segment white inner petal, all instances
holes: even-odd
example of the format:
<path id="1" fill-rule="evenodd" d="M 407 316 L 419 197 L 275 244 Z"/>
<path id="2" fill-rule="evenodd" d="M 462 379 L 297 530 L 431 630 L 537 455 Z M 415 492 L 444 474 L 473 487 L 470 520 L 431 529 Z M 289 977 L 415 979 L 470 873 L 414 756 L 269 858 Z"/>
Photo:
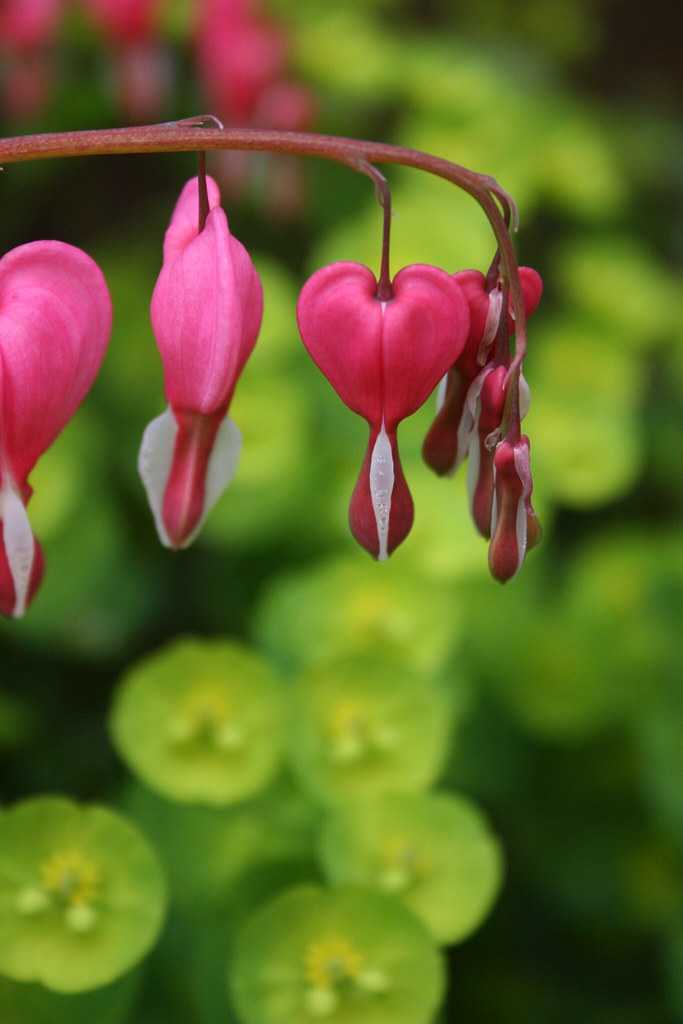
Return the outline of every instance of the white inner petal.
<path id="1" fill-rule="evenodd" d="M 205 482 L 205 497 L 203 513 L 197 527 L 182 546 L 187 547 L 194 540 L 206 519 L 234 476 L 238 465 L 242 444 L 242 436 L 239 428 L 227 415 L 219 426 L 209 460 Z"/>
<path id="2" fill-rule="evenodd" d="M 394 467 L 391 443 L 385 429 L 384 419 L 373 449 L 370 468 L 370 491 L 377 528 L 379 547 L 378 560 L 387 560 L 388 556 L 387 550 L 391 504 L 391 499 L 394 483 Z"/>
<path id="3" fill-rule="evenodd" d="M 471 436 L 468 454 L 466 481 L 470 510 L 470 514 L 473 514 L 474 506 L 474 499 L 478 482 L 480 469 L 480 448 L 478 435 L 475 431 Z"/>
<path id="4" fill-rule="evenodd" d="M 524 496 L 523 494 L 517 504 L 516 529 L 518 560 L 516 574 L 522 566 L 525 557 L 527 545 L 527 516 Z"/>
<path id="5" fill-rule="evenodd" d="M 169 407 L 167 410 L 148 424 L 144 432 L 138 458 L 138 468 L 154 518 L 156 529 L 162 544 L 167 547 L 172 547 L 163 523 L 162 512 L 163 498 L 171 466 L 177 431 L 177 424 Z"/>
<path id="6" fill-rule="evenodd" d="M 448 372 L 442 378 L 438 386 L 436 398 L 436 410 L 438 415 L 445 402 L 447 390 Z"/>
<path id="7" fill-rule="evenodd" d="M 25 611 L 34 557 L 35 545 L 34 539 L 25 508 L 19 495 L 7 481 L 0 491 L 0 517 L 3 523 L 3 535 L 5 549 L 15 591 L 15 603 L 12 615 L 17 618 L 21 617 Z"/>
<path id="8" fill-rule="evenodd" d="M 519 394 L 520 418 L 523 419 L 529 412 L 531 400 L 530 388 L 524 376 L 520 372 L 519 385 Z"/>
<path id="9" fill-rule="evenodd" d="M 159 537 L 164 546 L 172 547 L 164 525 L 162 513 L 164 496 L 172 463 L 177 431 L 177 426 L 172 410 L 168 409 L 147 426 L 144 433 L 138 458 L 138 469 L 144 485 Z M 187 547 L 193 542 L 207 517 L 233 477 L 238 464 L 242 441 L 240 430 L 230 418 L 226 417 L 219 426 L 209 460 L 204 484 L 205 490 L 202 515 L 195 529 L 185 540 L 182 547 Z"/>
<path id="10" fill-rule="evenodd" d="M 486 361 L 488 350 L 495 338 L 500 321 L 501 316 L 503 295 L 501 289 L 495 288 L 489 294 L 489 304 L 485 326 L 478 352 L 477 360 L 479 365 L 483 365 Z"/>

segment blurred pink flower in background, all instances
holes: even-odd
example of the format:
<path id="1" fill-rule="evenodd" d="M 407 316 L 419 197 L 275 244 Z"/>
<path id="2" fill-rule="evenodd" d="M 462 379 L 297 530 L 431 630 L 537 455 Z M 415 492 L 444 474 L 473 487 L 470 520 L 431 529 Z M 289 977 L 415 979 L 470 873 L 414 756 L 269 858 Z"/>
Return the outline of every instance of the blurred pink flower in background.
<path id="1" fill-rule="evenodd" d="M 52 48 L 65 0 L 3 0 L 0 4 L 0 58 L 2 62 L 2 102 L 6 115 L 15 118 L 30 116 L 41 109 L 49 96 L 54 74 Z"/>
<path id="2" fill-rule="evenodd" d="M 123 116 L 127 121 L 135 123 L 148 121 L 160 116 L 167 106 L 171 74 L 169 54 L 159 26 L 159 16 L 163 0 L 79 0 L 101 32 L 113 54 L 114 91 Z"/>

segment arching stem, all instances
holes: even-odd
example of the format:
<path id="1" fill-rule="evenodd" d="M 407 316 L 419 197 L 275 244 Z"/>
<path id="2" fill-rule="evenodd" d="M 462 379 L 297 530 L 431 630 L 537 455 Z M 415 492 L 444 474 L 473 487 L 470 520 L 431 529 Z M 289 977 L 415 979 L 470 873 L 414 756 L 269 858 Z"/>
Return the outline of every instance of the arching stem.
<path id="1" fill-rule="evenodd" d="M 509 383 L 520 368 L 526 349 L 526 323 L 523 295 L 514 248 L 508 226 L 517 227 L 517 213 L 513 200 L 492 177 L 476 173 L 442 158 L 403 146 L 319 134 L 261 129 L 223 128 L 212 114 L 176 122 L 128 128 L 88 130 L 17 137 L 0 140 L 0 165 L 34 159 L 112 154 L 123 154 L 213 150 L 244 150 L 317 157 L 342 163 L 359 172 L 367 173 L 366 164 L 387 163 L 412 167 L 448 180 L 468 193 L 478 202 L 490 222 L 500 253 L 501 274 L 508 280 L 516 328 L 515 353 L 506 376 Z M 207 121 L 213 121 L 213 127 L 204 127 Z"/>

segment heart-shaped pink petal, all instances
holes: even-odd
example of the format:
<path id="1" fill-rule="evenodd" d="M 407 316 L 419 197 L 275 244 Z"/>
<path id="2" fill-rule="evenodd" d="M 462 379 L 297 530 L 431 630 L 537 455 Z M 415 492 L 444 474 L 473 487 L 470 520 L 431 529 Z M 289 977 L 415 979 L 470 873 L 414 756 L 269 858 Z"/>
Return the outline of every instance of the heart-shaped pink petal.
<path id="1" fill-rule="evenodd" d="M 16 485 L 21 488 L 38 457 L 46 450 L 73 415 L 90 387 L 102 361 L 111 328 L 111 302 L 103 275 L 92 259 L 79 249 L 58 241 L 37 241 L 14 249 L 0 260 L 0 359 L 2 363 L 2 384 L 0 414 L 0 464 L 4 463 Z"/>

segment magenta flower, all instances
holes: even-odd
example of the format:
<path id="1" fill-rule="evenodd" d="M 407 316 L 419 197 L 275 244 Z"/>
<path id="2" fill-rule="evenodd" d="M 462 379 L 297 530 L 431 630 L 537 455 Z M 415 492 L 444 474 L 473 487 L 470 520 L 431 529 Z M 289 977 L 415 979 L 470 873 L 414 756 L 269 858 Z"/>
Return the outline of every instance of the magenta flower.
<path id="1" fill-rule="evenodd" d="M 468 453 L 473 425 L 468 407 L 468 392 L 490 357 L 500 321 L 502 309 L 502 291 L 498 286 L 488 289 L 486 276 L 478 270 L 464 270 L 453 275 L 467 297 L 470 313 L 470 327 L 468 337 L 461 353 L 442 384 L 439 395 L 437 415 L 425 439 L 423 453 L 425 461 L 438 475 L 452 475 Z M 531 268 L 521 266 L 519 270 L 527 318 L 533 313 L 541 298 L 542 282 L 538 273 Z M 514 320 L 508 312 L 508 333 L 514 333 Z"/>
<path id="2" fill-rule="evenodd" d="M 540 540 L 541 530 L 531 502 L 532 484 L 529 457 L 529 439 L 522 434 L 515 444 L 506 438 L 496 447 L 494 459 L 494 493 L 491 526 L 491 542 L 489 548 L 489 568 L 494 578 L 503 583 L 512 579 L 520 569 L 527 551 Z"/>
<path id="3" fill-rule="evenodd" d="M 152 325 L 164 367 L 165 393 L 170 408 L 146 427 L 138 464 L 162 544 L 173 548 L 188 547 L 235 472 L 241 445 L 241 434 L 227 413 L 238 378 L 256 342 L 264 309 L 261 283 L 245 248 L 231 235 L 215 181 L 207 179 L 210 212 L 201 231 L 198 224 L 199 193 L 197 177 L 185 185 L 174 211 L 164 241 L 162 269 L 155 287 L 151 305 Z"/>
<path id="4" fill-rule="evenodd" d="M 100 366 L 111 330 L 111 302 L 103 275 L 93 260 L 78 248 L 56 241 L 40 241 L 17 247 L 0 259 L 0 611 L 7 616 L 21 617 L 34 594 L 42 574 L 42 554 L 32 533 L 25 510 L 32 491 L 27 479 L 38 458 L 50 446 L 77 409 L 89 389 Z"/>
<path id="5" fill-rule="evenodd" d="M 456 280 L 435 266 L 415 265 L 401 269 L 392 282 L 392 298 L 381 302 L 377 297 L 377 280 L 368 268 L 355 262 L 338 262 L 313 274 L 302 290 L 297 309 L 299 328 L 307 350 L 344 402 L 353 411 L 368 420 L 370 435 L 366 456 L 350 503 L 350 527 L 357 541 L 375 557 L 383 561 L 408 534 L 413 521 L 413 504 L 399 459 L 396 437 L 398 422 L 417 411 L 458 356 L 466 340 L 469 324 L 468 304 Z"/>

